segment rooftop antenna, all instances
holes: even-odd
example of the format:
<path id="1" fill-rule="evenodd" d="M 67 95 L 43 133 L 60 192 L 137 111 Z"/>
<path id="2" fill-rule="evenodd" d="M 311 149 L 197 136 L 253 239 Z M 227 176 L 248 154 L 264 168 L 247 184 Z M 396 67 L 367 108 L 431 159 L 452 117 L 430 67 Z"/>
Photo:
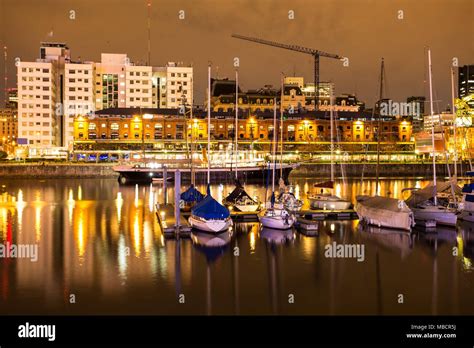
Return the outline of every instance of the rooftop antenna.
<path id="1" fill-rule="evenodd" d="M 150 66 L 151 64 L 151 0 L 149 0 L 147 4 L 148 14 L 147 31 L 148 29 L 148 52 L 147 65 Z"/>

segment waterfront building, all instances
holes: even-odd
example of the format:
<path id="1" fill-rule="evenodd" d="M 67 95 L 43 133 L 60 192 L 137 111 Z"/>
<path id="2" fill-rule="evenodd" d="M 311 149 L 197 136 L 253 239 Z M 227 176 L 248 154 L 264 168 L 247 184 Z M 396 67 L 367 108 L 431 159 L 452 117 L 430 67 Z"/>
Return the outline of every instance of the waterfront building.
<path id="1" fill-rule="evenodd" d="M 136 153 L 139 157 L 143 153 L 160 156 L 167 153 L 185 154 L 190 143 L 196 144 L 200 152 L 207 144 L 207 126 L 206 111 L 198 109 L 193 110 L 193 119 L 186 118 L 175 109 L 142 109 L 141 112 L 135 108 L 113 108 L 95 112 L 94 114 L 75 117 L 74 126 L 74 154 L 78 155 L 103 153 L 129 156 Z M 330 151 L 330 121 L 328 112 L 319 112 L 292 114 L 285 111 L 284 116 L 283 136 L 285 153 L 297 153 L 303 156 L 328 156 Z M 369 113 L 338 112 L 335 135 L 339 141 L 338 146 L 339 155 L 358 160 L 369 159 L 375 155 L 377 146 L 378 120 Z M 241 151 L 247 150 L 269 152 L 273 135 L 273 112 L 261 112 L 243 116 L 239 118 L 237 134 Z M 389 148 L 391 157 L 400 159 L 404 156 L 414 156 L 414 146 L 411 123 L 405 119 L 392 117 L 384 118 L 381 133 L 382 146 Z M 214 149 L 225 149 L 232 145 L 234 137 L 235 114 L 229 111 L 213 111 L 211 121 L 211 144 Z"/>
<path id="2" fill-rule="evenodd" d="M 458 97 L 462 99 L 469 96 L 474 94 L 474 65 L 466 65 L 459 67 L 458 73 Z M 474 108 L 474 99 L 469 99 L 468 103 L 471 108 Z"/>
<path id="3" fill-rule="evenodd" d="M 10 108 L 0 108 L 0 139 L 3 149 L 8 152 L 12 152 L 12 150 L 16 144 L 17 138 L 17 127 L 18 123 L 17 116 L 17 110 Z"/>
<path id="4" fill-rule="evenodd" d="M 193 67 L 171 62 L 162 67 L 135 65 L 126 54 L 116 54 L 102 53 L 100 62 L 84 61 L 72 61 L 68 46 L 63 43 L 42 43 L 40 49 L 40 58 L 33 62 L 19 62 L 17 71 L 19 108 L 18 113 L 19 128 L 18 145 L 28 146 L 29 153 L 44 153 L 56 147 L 71 149 L 74 137 L 74 117 L 109 108 L 178 108 L 183 104 L 191 104 L 193 100 Z"/>
<path id="5" fill-rule="evenodd" d="M 60 43 L 42 43 L 40 49 L 40 58 L 34 62 L 20 61 L 17 65 L 18 103 L 18 144 L 33 147 L 48 147 L 61 146 L 61 132 L 62 128 L 60 115 L 56 112 L 56 104 L 61 102 L 61 97 L 63 93 L 64 66 L 70 59 L 69 49 L 66 44 Z"/>
<path id="6" fill-rule="evenodd" d="M 284 79 L 283 92 L 283 109 L 291 113 L 304 113 L 310 111 L 314 111 L 314 85 L 304 83 L 303 77 L 287 77 Z M 276 89 L 270 85 L 266 85 L 259 89 L 253 89 L 243 92 L 239 87 L 239 110 L 245 114 L 270 112 L 273 108 L 273 104 L 275 97 L 280 104 L 281 94 L 281 88 Z M 219 112 L 234 110 L 235 98 L 235 80 L 223 79 L 211 79 L 211 103 L 213 111 Z M 364 104 L 357 100 L 355 96 L 348 94 L 343 94 L 336 97 L 334 102 L 336 111 L 353 112 L 364 110 Z M 329 99 L 329 89 L 334 87 L 334 84 L 325 82 L 320 85 L 319 111 L 329 111 L 330 104 Z"/>

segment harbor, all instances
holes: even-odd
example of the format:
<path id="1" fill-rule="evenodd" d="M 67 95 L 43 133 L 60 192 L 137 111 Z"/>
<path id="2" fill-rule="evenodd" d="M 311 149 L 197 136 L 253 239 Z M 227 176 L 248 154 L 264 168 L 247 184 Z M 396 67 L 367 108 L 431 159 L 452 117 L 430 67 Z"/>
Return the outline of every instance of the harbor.
<path id="1" fill-rule="evenodd" d="M 471 223 L 459 222 L 455 228 L 438 226 L 435 233 L 416 228 L 410 233 L 364 225 L 355 220 L 319 219 L 317 236 L 309 235 L 295 228 L 288 231 L 262 230 L 258 222 L 236 221 L 229 232 L 212 236 L 191 230 L 188 237 L 179 238 L 162 230 L 155 205 L 163 199 L 163 185 L 119 185 L 115 178 L 105 179 L 58 179 L 39 182 L 28 180 L 2 180 L 0 210 L 1 235 L 4 241 L 38 245 L 38 263 L 23 259 L 2 261 L 0 270 L 3 275 L 0 303 L 3 312 L 13 314 L 41 314 L 46 303 L 51 314 L 87 314 L 92 305 L 96 314 L 220 314 L 224 315 L 287 314 L 355 315 L 366 314 L 400 315 L 405 313 L 437 315 L 468 314 L 474 310 L 470 287 L 474 258 L 474 230 Z M 330 258 L 325 256 L 326 246 L 335 242 L 342 245 L 365 244 L 365 261 L 361 262 L 348 258 Z M 339 194 L 354 201 L 356 192 L 374 193 L 376 181 L 349 180 L 346 186 L 336 179 Z M 401 197 L 401 187 L 426 186 L 427 180 L 393 179 L 382 183 L 383 192 L 392 191 L 394 197 Z M 311 178 L 291 179 L 304 202 L 303 211 L 310 205 L 303 191 L 315 181 Z M 213 184 L 210 192 L 217 198 L 226 196 L 233 188 L 232 184 L 223 185 Z M 250 195 L 264 195 L 265 186 L 250 184 L 244 186 Z M 175 223 L 173 209 L 165 208 L 168 226 Z M 60 294 L 75 293 L 78 304 L 72 304 Z M 171 183 L 167 190 L 168 203 L 172 204 L 175 194 Z M 406 303 L 402 306 L 396 301 L 399 293 L 405 294 Z M 286 299 L 290 293 L 295 295 L 296 302 L 290 305 Z M 178 303 L 180 293 L 185 295 L 185 304 Z M 451 253 L 454 247 L 460 252 L 456 257 Z M 197 188 L 202 191 L 207 185 L 199 184 Z M 125 299 L 129 300 L 126 308 L 121 305 Z"/>

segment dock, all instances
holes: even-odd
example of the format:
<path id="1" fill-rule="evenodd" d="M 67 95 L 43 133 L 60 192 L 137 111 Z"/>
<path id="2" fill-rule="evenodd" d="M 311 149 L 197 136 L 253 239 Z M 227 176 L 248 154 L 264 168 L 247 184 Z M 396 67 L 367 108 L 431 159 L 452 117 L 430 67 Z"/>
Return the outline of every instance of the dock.
<path id="1" fill-rule="evenodd" d="M 299 216 L 296 218 L 296 222 L 295 225 L 299 232 L 307 236 L 317 236 L 319 232 L 318 233 L 319 225 L 317 221 L 305 219 Z"/>
<path id="2" fill-rule="evenodd" d="M 191 227 L 186 217 L 180 214 L 180 220 L 178 225 L 176 225 L 175 216 L 175 208 L 173 204 L 161 204 L 157 203 L 155 209 L 157 218 L 163 233 L 166 237 L 174 237 L 177 231 L 181 237 L 188 237 L 191 231 Z"/>
<path id="3" fill-rule="evenodd" d="M 328 219 L 341 220 L 350 220 L 357 219 L 357 215 L 354 209 L 338 210 L 320 209 L 316 210 L 312 209 L 302 210 L 296 213 L 298 216 L 302 216 L 306 219 L 311 220 L 324 220 Z"/>
<path id="4" fill-rule="evenodd" d="M 350 220 L 357 219 L 357 214 L 353 209 L 341 210 L 327 210 L 320 209 L 316 210 L 312 209 L 300 210 L 302 211 L 295 212 L 295 215 L 306 220 L 324 220 L 328 219 L 343 220 Z M 247 212 L 235 211 L 231 210 L 230 215 L 232 219 L 238 221 L 249 222 L 258 221 L 258 211 L 252 212 Z M 189 216 L 191 212 L 182 212 L 181 214 L 185 216 Z"/>

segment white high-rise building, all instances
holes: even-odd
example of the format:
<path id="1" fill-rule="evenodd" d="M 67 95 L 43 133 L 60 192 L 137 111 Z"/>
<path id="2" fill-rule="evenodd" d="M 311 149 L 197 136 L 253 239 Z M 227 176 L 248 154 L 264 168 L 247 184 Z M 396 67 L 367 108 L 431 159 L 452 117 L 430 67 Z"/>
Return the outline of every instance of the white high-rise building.
<path id="1" fill-rule="evenodd" d="M 62 141 L 61 137 L 62 125 L 62 121 L 60 116 L 56 111 L 57 104 L 60 100 L 63 91 L 64 65 L 70 59 L 68 47 L 64 44 L 58 43 L 42 43 L 40 49 L 40 58 L 35 62 L 18 62 L 17 67 L 18 101 L 18 144 L 34 147 L 60 146 Z"/>
<path id="2" fill-rule="evenodd" d="M 192 104 L 193 98 L 193 68 L 189 66 L 182 66 L 171 62 L 165 67 L 166 75 L 166 108 L 179 108 L 183 103 L 182 97 L 186 99 L 186 104 Z"/>
<path id="3" fill-rule="evenodd" d="M 116 54 L 102 53 L 100 62 L 71 62 L 69 49 L 65 44 L 51 43 L 41 43 L 40 58 L 35 62 L 20 62 L 18 66 L 18 144 L 45 148 L 49 147 L 68 146 L 73 142 L 73 118 L 78 115 L 82 115 L 98 110 L 109 108 L 179 108 L 185 101 L 188 106 L 193 103 L 193 67 L 170 62 L 164 67 L 141 66 L 132 64 L 126 54 Z"/>
<path id="4" fill-rule="evenodd" d="M 74 117 L 77 115 L 86 114 L 94 111 L 94 96 L 95 66 L 93 62 L 87 62 L 83 63 L 66 63 L 65 68 L 65 78 L 64 82 L 65 86 L 64 93 L 64 99 L 63 103 L 65 119 L 64 120 L 64 144 L 67 146 L 73 139 L 73 127 Z"/>
<path id="5" fill-rule="evenodd" d="M 125 101 L 127 107 L 140 107 L 153 108 L 153 103 L 152 94 L 153 90 L 152 81 L 152 66 L 126 66 L 126 82 Z"/>

